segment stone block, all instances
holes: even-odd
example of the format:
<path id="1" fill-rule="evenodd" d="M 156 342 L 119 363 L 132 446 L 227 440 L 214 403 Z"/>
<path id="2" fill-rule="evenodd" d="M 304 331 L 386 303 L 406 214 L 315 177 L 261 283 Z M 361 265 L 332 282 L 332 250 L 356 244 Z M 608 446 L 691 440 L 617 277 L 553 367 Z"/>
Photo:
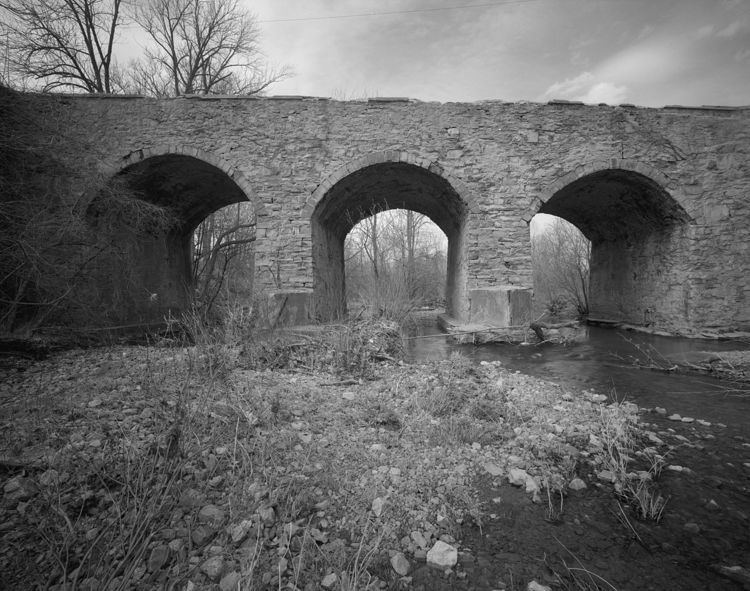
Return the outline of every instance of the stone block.
<path id="1" fill-rule="evenodd" d="M 469 322 L 473 324 L 482 324 L 492 327 L 524 326 L 530 322 L 532 315 L 532 289 L 514 286 L 494 286 L 469 290 L 470 310 Z"/>
<path id="2" fill-rule="evenodd" d="M 312 290 L 305 289 L 297 290 L 279 290 L 269 293 L 267 298 L 265 319 L 268 326 L 273 328 L 277 327 L 294 326 L 312 323 L 314 306 Z"/>

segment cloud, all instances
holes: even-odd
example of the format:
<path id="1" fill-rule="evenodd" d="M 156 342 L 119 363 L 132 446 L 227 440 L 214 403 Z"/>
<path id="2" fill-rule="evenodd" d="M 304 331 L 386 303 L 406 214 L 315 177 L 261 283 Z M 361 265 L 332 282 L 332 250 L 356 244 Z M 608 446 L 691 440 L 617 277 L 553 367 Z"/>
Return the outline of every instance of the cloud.
<path id="1" fill-rule="evenodd" d="M 720 37 L 729 38 L 733 37 L 742 31 L 746 28 L 746 23 L 739 21 L 734 21 L 726 27 L 722 29 L 715 34 Z"/>
<path id="2" fill-rule="evenodd" d="M 561 82 L 556 82 L 549 87 L 545 93 L 545 96 L 561 98 L 565 97 L 569 97 L 580 92 L 593 83 L 594 77 L 592 73 L 586 71 L 574 78 L 565 80 Z"/>
<path id="3" fill-rule="evenodd" d="M 593 85 L 588 91 L 580 100 L 586 103 L 600 103 L 617 104 L 625 102 L 627 95 L 627 87 L 616 85 L 610 82 L 600 82 Z"/>
<path id="4" fill-rule="evenodd" d="M 544 93 L 544 97 L 548 99 L 554 98 L 581 101 L 585 103 L 604 103 L 615 104 L 622 103 L 627 97 L 628 92 L 626 86 L 621 86 L 609 81 L 599 81 L 595 75 L 590 72 L 586 71 L 573 78 L 552 84 Z"/>

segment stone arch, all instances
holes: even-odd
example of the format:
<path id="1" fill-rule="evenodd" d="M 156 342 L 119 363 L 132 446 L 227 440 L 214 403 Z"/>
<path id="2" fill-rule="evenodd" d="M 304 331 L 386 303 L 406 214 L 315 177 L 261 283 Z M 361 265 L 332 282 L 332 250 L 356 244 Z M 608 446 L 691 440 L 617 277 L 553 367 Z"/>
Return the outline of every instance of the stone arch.
<path id="1" fill-rule="evenodd" d="M 592 161 L 581 165 L 554 180 L 537 199 L 532 202 L 530 210 L 525 218 L 528 222 L 536 214 L 555 207 L 554 203 L 550 205 L 552 199 L 559 199 L 561 195 L 586 179 L 600 179 L 609 174 L 614 175 L 619 175 L 621 179 L 631 179 L 632 183 L 639 184 L 644 188 L 649 187 L 653 195 L 657 196 L 668 209 L 673 209 L 677 216 L 684 221 L 692 221 L 694 213 L 690 211 L 689 200 L 682 195 L 678 184 L 661 171 L 649 165 L 635 160 L 612 158 L 613 159 Z"/>
<path id="2" fill-rule="evenodd" d="M 467 190 L 462 183 L 447 173 L 439 164 L 398 151 L 385 151 L 371 154 L 350 162 L 327 177 L 311 194 L 303 210 L 303 215 L 310 220 L 312 237 L 315 315 L 319 320 L 326 321 L 343 316 L 346 311 L 345 299 L 344 240 L 351 229 L 374 210 L 406 209 L 427 215 L 448 237 L 448 278 L 446 287 L 447 313 L 457 318 L 463 316 L 468 304 L 466 300 L 466 222 L 470 207 Z"/>
<path id="3" fill-rule="evenodd" d="M 159 146 L 132 151 L 110 169 L 112 180 L 118 182 L 145 201 L 168 208 L 177 217 L 177 223 L 168 230 L 151 231 L 133 236 L 124 227 L 111 229 L 116 251 L 129 253 L 127 278 L 122 272 L 122 266 L 113 261 L 110 276 L 100 282 L 112 294 L 113 308 L 124 308 L 117 313 L 128 320 L 157 321 L 188 308 L 192 300 L 193 274 L 192 270 L 193 230 L 210 214 L 233 203 L 248 202 L 253 203 L 253 217 L 257 219 L 262 206 L 249 189 L 249 184 L 242 173 L 217 156 L 194 148 L 174 146 Z M 97 200 L 94 196 L 88 211 L 95 216 Z"/>
<path id="4" fill-rule="evenodd" d="M 613 158 L 609 161 L 588 163 L 557 179 L 534 205 L 533 213 L 546 213 L 560 217 L 577 226 L 591 242 L 590 283 L 589 302 L 591 319 L 649 326 L 677 327 L 686 324 L 689 308 L 689 289 L 685 286 L 690 246 L 690 228 L 694 219 L 682 204 L 686 202 L 675 182 L 655 168 L 638 162 Z"/>
<path id="5" fill-rule="evenodd" d="M 236 185 L 245 198 L 241 200 L 251 202 L 256 216 L 263 215 L 264 205 L 252 189 L 250 183 L 242 172 L 224 159 L 217 155 L 188 145 L 160 145 L 155 147 L 135 149 L 121 158 L 116 165 L 110 169 L 110 176 L 116 176 L 121 175 L 143 163 L 152 159 L 184 158 L 188 160 L 193 159 L 199 163 L 212 167 L 221 172 Z"/>

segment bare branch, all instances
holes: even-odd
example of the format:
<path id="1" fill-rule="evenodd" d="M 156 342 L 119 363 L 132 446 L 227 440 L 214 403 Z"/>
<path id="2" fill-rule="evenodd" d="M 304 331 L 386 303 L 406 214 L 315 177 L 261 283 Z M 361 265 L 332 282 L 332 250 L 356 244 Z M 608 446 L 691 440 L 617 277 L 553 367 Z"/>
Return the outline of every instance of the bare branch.
<path id="1" fill-rule="evenodd" d="M 169 79 L 170 95 L 196 94 L 256 94 L 262 92 L 271 84 L 292 75 L 289 68 L 271 69 L 264 65 L 258 42 L 259 30 L 256 19 L 241 7 L 237 0 L 146 0 L 134 11 L 134 19 L 149 34 L 152 44 L 146 51 L 147 65 L 137 65 L 130 81 L 133 91 L 153 93 L 156 87 L 160 96 L 163 92 L 165 79 Z"/>
<path id="2" fill-rule="evenodd" d="M 8 46 L 8 57 L 15 76 L 38 85 L 44 90 L 63 88 L 103 93 L 112 91 L 111 77 L 114 42 L 118 27 L 121 23 L 121 0 L 0 0 L 0 16 Z"/>

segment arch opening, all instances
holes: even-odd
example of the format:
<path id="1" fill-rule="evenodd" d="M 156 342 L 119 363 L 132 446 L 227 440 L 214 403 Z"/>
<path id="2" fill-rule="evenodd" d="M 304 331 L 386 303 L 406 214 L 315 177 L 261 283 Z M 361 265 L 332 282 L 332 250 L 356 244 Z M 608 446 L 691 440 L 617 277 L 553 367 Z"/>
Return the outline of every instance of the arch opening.
<path id="1" fill-rule="evenodd" d="M 465 302 L 465 225 L 468 208 L 467 204 L 448 180 L 436 173 L 414 164 L 403 162 L 383 162 L 363 167 L 340 179 L 324 194 L 312 212 L 311 224 L 313 252 L 314 293 L 315 313 L 318 320 L 327 321 L 344 317 L 347 310 L 344 247 L 345 238 L 356 224 L 376 212 L 397 209 L 409 210 L 426 216 L 442 230 L 448 241 L 446 292 L 446 310 L 449 315 L 459 317 Z"/>
<path id="2" fill-rule="evenodd" d="M 539 208 L 538 212 L 559 217 L 575 226 L 590 242 L 588 319 L 592 321 L 618 322 L 669 329 L 678 328 L 686 323 L 689 310 L 689 294 L 684 281 L 690 217 L 680 204 L 657 182 L 641 173 L 620 169 L 605 169 L 578 178 L 556 192 Z"/>
<path id="3" fill-rule="evenodd" d="M 534 317 L 546 319 L 555 322 L 572 320 L 587 316 L 589 311 L 589 273 L 591 249 L 591 243 L 576 226 L 560 217 L 539 213 L 533 217 L 530 224 L 534 305 Z"/>
<path id="4" fill-rule="evenodd" d="M 186 310 L 193 304 L 196 284 L 194 256 L 196 252 L 194 234 L 203 221 L 219 210 L 233 204 L 249 202 L 247 195 L 224 170 L 199 158 L 181 154 L 162 154 L 148 157 L 128 165 L 114 176 L 110 184 L 137 209 L 137 202 L 143 203 L 154 219 L 161 213 L 164 217 L 159 223 L 131 224 L 129 220 L 122 220 L 110 231 L 114 245 L 112 257 L 107 261 L 106 278 L 100 282 L 102 289 L 101 298 L 110 308 L 109 316 L 121 321 L 150 323 L 161 321 L 167 315 Z M 93 200 L 89 208 L 89 216 L 94 226 L 101 222 L 108 201 L 99 196 Z M 215 223 L 210 235 L 203 233 L 205 246 L 217 246 L 217 239 L 222 233 Z M 244 215 L 254 229 L 255 211 Z"/>
<path id="5" fill-rule="evenodd" d="M 375 212 L 355 225 L 345 239 L 345 280 L 347 309 L 359 315 L 363 313 L 367 316 L 384 316 L 395 319 L 401 319 L 417 308 L 439 309 L 445 307 L 445 290 L 447 266 L 447 237 L 428 217 L 409 210 L 393 209 L 386 212 Z"/>

